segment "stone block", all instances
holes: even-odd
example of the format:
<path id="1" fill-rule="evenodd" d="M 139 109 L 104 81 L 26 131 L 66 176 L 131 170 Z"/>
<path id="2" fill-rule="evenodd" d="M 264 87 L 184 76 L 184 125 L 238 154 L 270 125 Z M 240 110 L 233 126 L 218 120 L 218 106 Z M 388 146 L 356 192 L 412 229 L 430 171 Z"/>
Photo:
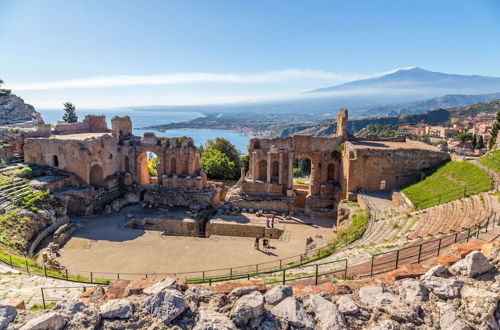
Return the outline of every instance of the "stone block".
<path id="1" fill-rule="evenodd" d="M 458 259 L 456 256 L 449 254 L 440 254 L 442 255 L 438 255 L 435 260 L 439 263 L 445 266 L 450 266 L 459 260 Z"/>
<path id="2" fill-rule="evenodd" d="M 456 243 L 451 246 L 452 251 L 453 251 L 463 259 L 466 255 L 473 251 L 481 251 L 483 244 L 484 246 L 484 242 L 478 241 L 468 241 L 470 242 L 462 243 Z"/>

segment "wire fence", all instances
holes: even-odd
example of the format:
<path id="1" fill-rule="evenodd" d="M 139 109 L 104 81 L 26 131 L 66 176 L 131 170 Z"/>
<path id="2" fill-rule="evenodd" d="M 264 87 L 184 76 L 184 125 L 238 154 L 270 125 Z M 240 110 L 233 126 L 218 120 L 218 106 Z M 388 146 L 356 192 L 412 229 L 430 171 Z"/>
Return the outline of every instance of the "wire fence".
<path id="1" fill-rule="evenodd" d="M 495 182 L 492 177 L 475 183 L 471 185 L 464 186 L 463 188 L 451 190 L 425 199 L 419 200 L 412 200 L 413 203 L 418 210 L 430 207 L 436 205 L 452 201 L 461 198 L 470 196 L 482 192 L 491 190 L 495 188 Z"/>
<path id="2" fill-rule="evenodd" d="M 455 243 L 464 241 L 468 242 L 473 237 L 478 238 L 481 232 L 488 232 L 489 229 L 500 225 L 495 213 L 480 221 L 474 226 L 452 234 L 435 239 L 428 240 L 420 244 L 413 245 L 400 249 L 376 254 L 372 256 L 369 276 L 372 276 L 393 270 L 404 264 L 420 263 L 430 258 L 438 256 L 443 249 Z"/>

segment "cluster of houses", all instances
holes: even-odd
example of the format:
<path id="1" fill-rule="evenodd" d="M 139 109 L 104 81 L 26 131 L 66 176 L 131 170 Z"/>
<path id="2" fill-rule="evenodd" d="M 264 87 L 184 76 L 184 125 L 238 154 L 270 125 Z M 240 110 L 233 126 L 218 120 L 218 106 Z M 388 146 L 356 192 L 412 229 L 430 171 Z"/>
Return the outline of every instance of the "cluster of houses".
<path id="1" fill-rule="evenodd" d="M 486 152 L 491 139 L 491 131 L 495 123 L 496 119 L 494 114 L 486 114 L 482 113 L 475 117 L 459 118 L 452 118 L 450 125 L 444 126 L 434 126 L 421 122 L 415 125 L 402 125 L 397 128 L 400 135 L 419 137 L 434 145 L 438 146 L 444 150 L 464 155 L 477 156 L 483 155 Z"/>

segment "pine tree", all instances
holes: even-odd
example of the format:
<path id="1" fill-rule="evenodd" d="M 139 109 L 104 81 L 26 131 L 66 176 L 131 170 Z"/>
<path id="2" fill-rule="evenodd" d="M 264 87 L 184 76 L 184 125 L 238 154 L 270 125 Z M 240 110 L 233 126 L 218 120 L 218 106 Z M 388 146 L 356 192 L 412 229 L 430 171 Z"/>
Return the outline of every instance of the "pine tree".
<path id="1" fill-rule="evenodd" d="M 496 121 L 494 125 L 493 126 L 491 133 L 491 138 L 489 144 L 489 149 L 491 150 L 496 144 L 496 139 L 500 126 L 500 111 L 498 111 L 496 117 Z"/>
<path id="2" fill-rule="evenodd" d="M 481 134 L 479 137 L 478 145 L 478 149 L 483 149 L 485 147 L 484 142 L 483 136 Z"/>
<path id="3" fill-rule="evenodd" d="M 63 104 L 64 108 L 64 112 L 65 112 L 62 119 L 63 119 L 63 122 L 70 123 L 74 123 L 78 121 L 78 118 L 76 112 L 76 107 L 70 102 L 66 102 Z"/>

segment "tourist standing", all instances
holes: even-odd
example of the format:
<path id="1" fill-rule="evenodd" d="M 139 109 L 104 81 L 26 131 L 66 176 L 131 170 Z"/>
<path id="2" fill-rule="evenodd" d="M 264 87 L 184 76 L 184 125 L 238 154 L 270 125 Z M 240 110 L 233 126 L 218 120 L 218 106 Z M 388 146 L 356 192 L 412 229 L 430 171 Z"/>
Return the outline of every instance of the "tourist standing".
<path id="1" fill-rule="evenodd" d="M 255 241 L 254 242 L 254 248 L 257 250 L 259 250 L 259 237 L 256 237 Z"/>
<path id="2" fill-rule="evenodd" d="M 274 216 L 273 215 L 271 222 L 271 226 L 273 229 L 276 221 Z"/>

